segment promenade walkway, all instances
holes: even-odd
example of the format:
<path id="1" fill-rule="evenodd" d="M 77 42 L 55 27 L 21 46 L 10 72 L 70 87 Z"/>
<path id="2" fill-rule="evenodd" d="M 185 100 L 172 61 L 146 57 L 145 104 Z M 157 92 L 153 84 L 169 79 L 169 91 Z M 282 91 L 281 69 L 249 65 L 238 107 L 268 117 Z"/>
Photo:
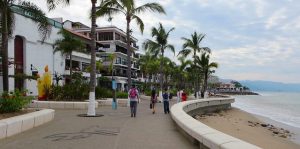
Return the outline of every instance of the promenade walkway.
<path id="1" fill-rule="evenodd" d="M 3 149 L 191 149 L 198 148 L 186 139 L 176 128 L 169 114 L 164 114 L 162 102 L 157 104 L 157 112 L 154 116 L 149 108 L 149 100 L 142 99 L 142 101 L 138 106 L 137 118 L 130 118 L 129 108 L 125 107 L 120 107 L 116 110 L 112 110 L 110 106 L 104 107 L 100 107 L 97 109 L 97 113 L 105 115 L 102 117 L 94 118 L 78 117 L 77 114 L 87 113 L 86 110 L 56 110 L 54 120 L 46 124 L 12 137 L 0 140 L 0 148 Z"/>

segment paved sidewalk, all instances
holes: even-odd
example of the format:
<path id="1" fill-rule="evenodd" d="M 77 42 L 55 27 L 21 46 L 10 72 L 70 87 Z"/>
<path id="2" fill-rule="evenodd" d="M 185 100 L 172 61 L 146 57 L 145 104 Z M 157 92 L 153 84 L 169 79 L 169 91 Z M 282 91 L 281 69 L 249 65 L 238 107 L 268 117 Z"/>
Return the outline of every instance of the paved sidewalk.
<path id="1" fill-rule="evenodd" d="M 86 149 L 165 149 L 190 149 L 199 148 L 190 142 L 175 128 L 175 124 L 173 123 L 169 114 L 164 114 L 162 102 L 157 104 L 156 114 L 152 114 L 149 108 L 149 100 L 143 100 L 138 106 L 137 118 L 130 118 L 129 108 L 125 107 L 118 107 L 118 110 L 112 110 L 111 107 L 99 107 L 96 112 L 104 115 L 103 117 L 93 118 L 89 118 L 77 117 L 77 114 L 86 113 L 86 110 L 56 110 L 55 115 L 55 119 L 49 123 L 12 137 L 0 140 L 0 148 L 3 149 Z"/>

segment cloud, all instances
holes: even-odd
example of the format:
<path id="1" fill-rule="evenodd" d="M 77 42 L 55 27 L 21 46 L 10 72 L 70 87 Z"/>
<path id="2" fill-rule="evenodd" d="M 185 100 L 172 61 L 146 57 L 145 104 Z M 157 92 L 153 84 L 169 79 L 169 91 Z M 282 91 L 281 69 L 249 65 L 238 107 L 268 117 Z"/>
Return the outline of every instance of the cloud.
<path id="1" fill-rule="evenodd" d="M 150 39 L 150 29 L 155 26 L 161 21 L 168 30 L 172 27 L 177 28 L 171 34 L 169 43 L 174 44 L 178 52 L 181 48 L 183 42 L 180 37 L 190 37 L 191 33 L 196 31 L 207 35 L 201 46 L 209 46 L 213 51 L 211 60 L 220 63 L 220 68 L 215 72 L 222 78 L 257 80 L 255 79 L 289 82 L 296 82 L 300 83 L 300 72 L 299 67 L 300 63 L 299 40 L 300 24 L 299 9 L 300 1 L 290 0 L 273 1 L 267 0 L 194 0 L 136 0 L 138 6 L 147 2 L 158 2 L 166 8 L 167 15 L 161 15 L 149 13 L 144 13 L 140 15 L 144 21 L 145 25 L 145 29 L 144 34 L 141 34 L 134 21 L 131 24 L 134 36 L 138 38 L 140 46 L 146 39 Z M 62 17 L 74 21 L 78 21 L 90 26 L 90 21 L 88 17 L 88 12 L 90 8 L 90 1 L 76 0 L 72 0 L 70 6 L 66 7 L 61 6 L 47 14 L 50 17 Z M 112 24 L 124 30 L 126 26 L 124 16 L 119 15 L 114 17 Z M 97 24 L 101 26 L 111 25 L 111 23 L 107 22 L 107 18 L 97 19 Z M 43 10 L 47 10 L 45 1 L 35 0 L 30 0 L 43 8 Z M 172 53 L 167 52 L 166 55 L 172 59 L 176 59 Z"/>

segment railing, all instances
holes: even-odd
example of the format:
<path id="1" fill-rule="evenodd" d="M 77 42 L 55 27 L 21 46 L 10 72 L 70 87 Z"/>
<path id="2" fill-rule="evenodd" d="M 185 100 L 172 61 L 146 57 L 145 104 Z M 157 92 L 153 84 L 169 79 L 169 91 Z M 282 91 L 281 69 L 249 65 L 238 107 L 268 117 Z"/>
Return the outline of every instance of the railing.
<path id="1" fill-rule="evenodd" d="M 127 73 L 114 73 L 114 76 L 119 77 L 127 77 Z M 107 73 L 105 73 L 101 75 L 105 76 L 112 76 L 112 74 Z M 133 78 L 137 78 L 137 76 L 133 74 L 132 75 L 131 77 Z"/>

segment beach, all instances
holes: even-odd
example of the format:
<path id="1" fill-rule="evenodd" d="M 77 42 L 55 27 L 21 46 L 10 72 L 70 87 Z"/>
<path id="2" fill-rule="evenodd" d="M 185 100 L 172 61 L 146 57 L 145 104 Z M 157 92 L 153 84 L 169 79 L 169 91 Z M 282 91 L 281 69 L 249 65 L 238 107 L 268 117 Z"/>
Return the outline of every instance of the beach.
<path id="1" fill-rule="evenodd" d="M 209 126 L 215 129 L 225 133 L 232 136 L 256 145 L 265 149 L 299 149 L 300 145 L 295 143 L 290 140 L 293 138 L 293 131 L 283 128 L 282 128 L 277 125 L 272 123 L 268 123 L 265 121 L 261 121 L 261 119 L 256 117 L 256 116 L 236 108 L 231 109 L 226 111 L 221 111 L 217 113 L 208 114 L 196 116 L 196 119 Z"/>

